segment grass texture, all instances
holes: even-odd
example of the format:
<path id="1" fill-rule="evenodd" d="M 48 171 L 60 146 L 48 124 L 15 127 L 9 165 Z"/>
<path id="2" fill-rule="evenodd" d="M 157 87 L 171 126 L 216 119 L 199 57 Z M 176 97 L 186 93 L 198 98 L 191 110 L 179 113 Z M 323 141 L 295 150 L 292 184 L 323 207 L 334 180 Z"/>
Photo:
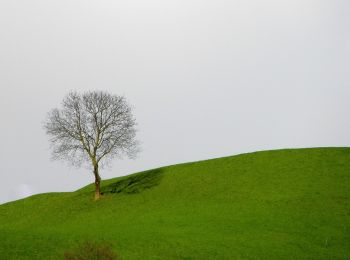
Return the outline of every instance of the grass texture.
<path id="1" fill-rule="evenodd" d="M 311 149 L 292 149 L 260 152 L 160 168 L 118 178 L 107 180 L 102 183 L 103 197 L 100 201 L 93 202 L 94 185 L 90 185 L 74 192 L 40 194 L 21 200 L 0 205 L 0 259 L 62 259 L 66 251 L 76 248 L 85 241 L 109 243 L 120 259 L 350 259 L 350 148 L 315 148 Z"/>

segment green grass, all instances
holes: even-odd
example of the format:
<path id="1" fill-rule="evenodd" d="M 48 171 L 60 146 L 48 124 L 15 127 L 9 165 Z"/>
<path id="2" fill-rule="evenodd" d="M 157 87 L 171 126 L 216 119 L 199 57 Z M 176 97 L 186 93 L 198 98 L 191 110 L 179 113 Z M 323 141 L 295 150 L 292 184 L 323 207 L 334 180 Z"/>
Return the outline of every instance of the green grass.
<path id="1" fill-rule="evenodd" d="M 317 148 L 311 149 L 279 150 L 253 153 L 199 162 L 166 167 L 103 182 L 104 198 L 97 202 L 93 202 L 93 184 L 74 192 L 41 194 L 0 206 L 0 259 L 62 259 L 64 252 L 76 247 L 84 241 L 106 241 L 111 244 L 121 259 L 350 259 L 350 148 Z"/>

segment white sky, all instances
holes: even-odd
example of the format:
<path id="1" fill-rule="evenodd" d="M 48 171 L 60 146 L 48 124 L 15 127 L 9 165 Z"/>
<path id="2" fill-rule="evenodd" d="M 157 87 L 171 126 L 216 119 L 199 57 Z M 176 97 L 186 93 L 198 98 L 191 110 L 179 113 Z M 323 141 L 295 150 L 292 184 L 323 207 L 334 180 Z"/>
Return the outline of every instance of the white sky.
<path id="1" fill-rule="evenodd" d="M 0 0 L 0 7 L 0 176 L 1 180 L 0 203 L 40 192 L 74 190 L 93 181 L 92 173 L 86 169 L 69 168 L 65 163 L 50 161 L 49 143 L 42 127 L 47 111 L 58 106 L 66 93 L 71 90 L 91 90 L 98 89 L 125 95 L 134 107 L 143 151 L 135 161 L 116 161 L 112 168 L 101 172 L 104 179 L 165 165 L 231 155 L 250 151 L 294 147 L 335 146 L 350 146 L 350 2 L 346 0 L 195 0 L 124 0 L 120 1 L 104 0 L 59 0 Z"/>

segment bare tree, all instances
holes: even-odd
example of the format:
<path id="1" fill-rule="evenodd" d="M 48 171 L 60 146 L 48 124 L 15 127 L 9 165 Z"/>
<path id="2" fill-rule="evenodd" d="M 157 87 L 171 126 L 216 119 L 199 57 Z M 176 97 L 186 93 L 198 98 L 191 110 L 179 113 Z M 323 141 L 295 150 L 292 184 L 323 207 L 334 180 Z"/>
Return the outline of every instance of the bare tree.
<path id="1" fill-rule="evenodd" d="M 131 157 L 135 156 L 138 150 L 138 143 L 135 139 L 136 133 L 135 127 L 136 123 L 132 113 L 131 108 L 123 96 L 117 96 L 101 91 L 92 91 L 81 94 L 75 92 L 71 92 L 64 98 L 61 109 L 54 109 L 50 111 L 44 126 L 52 144 L 53 158 L 68 160 L 77 166 L 87 162 L 92 166 L 95 179 L 95 200 L 101 198 L 99 166 L 115 157 L 122 157 L 125 155 Z"/>

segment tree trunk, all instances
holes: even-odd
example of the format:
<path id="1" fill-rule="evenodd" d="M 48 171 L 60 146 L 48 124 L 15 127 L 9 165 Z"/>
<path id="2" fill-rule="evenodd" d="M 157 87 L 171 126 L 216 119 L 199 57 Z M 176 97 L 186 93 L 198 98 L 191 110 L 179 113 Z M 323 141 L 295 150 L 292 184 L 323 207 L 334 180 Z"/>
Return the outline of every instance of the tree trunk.
<path id="1" fill-rule="evenodd" d="M 99 169 L 98 164 L 94 164 L 94 168 L 95 184 L 95 201 L 100 199 L 101 197 L 100 185 L 101 179 L 99 175 Z"/>

